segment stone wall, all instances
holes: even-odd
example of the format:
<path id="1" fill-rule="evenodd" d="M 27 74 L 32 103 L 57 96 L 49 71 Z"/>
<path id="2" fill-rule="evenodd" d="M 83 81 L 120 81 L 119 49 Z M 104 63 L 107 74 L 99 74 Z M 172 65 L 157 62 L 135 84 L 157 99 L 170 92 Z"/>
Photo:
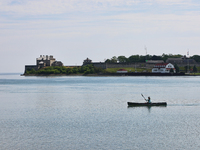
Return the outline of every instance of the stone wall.
<path id="1" fill-rule="evenodd" d="M 91 63 L 96 67 L 100 67 L 104 69 L 109 68 L 146 68 L 151 69 L 153 68 L 155 64 L 147 63 L 127 63 L 129 64 L 123 63 Z M 188 66 L 194 67 L 192 66 L 196 65 L 196 67 L 200 67 L 200 63 L 197 63 L 193 64 L 189 64 L 190 65 Z M 180 67 L 183 67 L 188 65 L 188 64 L 177 64 L 179 68 Z M 175 65 L 174 63 L 173 65 Z"/>
<path id="2" fill-rule="evenodd" d="M 25 73 L 27 69 L 28 70 L 32 70 L 30 69 L 38 70 L 38 66 L 36 65 L 25 65 Z"/>
<path id="3" fill-rule="evenodd" d="M 144 63 L 111 63 L 113 64 L 109 63 L 111 64 L 107 63 L 106 66 L 106 68 L 139 68 L 146 67 L 146 64 Z"/>
<path id="4" fill-rule="evenodd" d="M 51 59 L 53 60 L 36 60 L 36 63 L 39 67 L 39 63 L 42 62 L 46 65 L 43 66 L 51 66 L 52 63 L 55 62 L 55 59 Z"/>
<path id="5" fill-rule="evenodd" d="M 54 61 L 55 63 L 55 57 L 54 59 L 52 55 L 48 56 L 49 55 L 40 55 L 40 57 L 38 58 L 36 58 L 36 65 L 39 66 L 40 62 L 44 63 L 44 66 L 51 66 Z"/>
<path id="6" fill-rule="evenodd" d="M 101 63 L 91 63 L 95 66 L 94 67 L 106 69 L 107 68 L 107 64 L 105 63 L 103 63 L 99 62 Z"/>
<path id="7" fill-rule="evenodd" d="M 153 68 L 155 64 L 141 63 L 104 63 L 98 62 L 100 63 L 95 62 L 93 63 L 87 63 L 83 64 L 83 66 L 87 65 L 92 64 L 95 66 L 93 67 L 97 67 L 105 69 L 110 68 L 147 68 L 145 67 L 149 68 Z"/>
<path id="8" fill-rule="evenodd" d="M 192 64 L 189 63 L 189 66 L 193 67 L 195 64 L 196 67 L 200 67 L 200 63 L 190 63 Z M 183 67 L 188 66 L 188 64 L 178 64 L 177 63 L 178 67 Z"/>

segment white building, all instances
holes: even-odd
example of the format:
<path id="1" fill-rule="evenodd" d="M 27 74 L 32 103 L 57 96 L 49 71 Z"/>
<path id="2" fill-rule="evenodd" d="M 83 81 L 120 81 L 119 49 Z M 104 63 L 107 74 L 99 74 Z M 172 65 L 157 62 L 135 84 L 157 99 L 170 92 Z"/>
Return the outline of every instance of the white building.
<path id="1" fill-rule="evenodd" d="M 174 74 L 176 71 L 173 64 L 169 63 L 159 63 L 155 65 L 152 70 L 152 73 L 170 73 L 170 70 L 173 69 Z"/>

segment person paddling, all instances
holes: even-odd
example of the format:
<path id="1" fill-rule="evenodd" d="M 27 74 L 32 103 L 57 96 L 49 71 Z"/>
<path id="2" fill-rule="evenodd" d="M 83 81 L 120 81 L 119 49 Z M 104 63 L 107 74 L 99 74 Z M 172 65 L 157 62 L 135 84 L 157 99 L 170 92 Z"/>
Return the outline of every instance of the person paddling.
<path id="1" fill-rule="evenodd" d="M 143 95 L 144 94 L 141 94 L 143 98 L 148 102 L 146 103 L 151 103 L 151 100 L 150 95 L 147 100 Z"/>
<path id="2" fill-rule="evenodd" d="M 146 99 L 147 103 L 151 103 L 151 100 L 149 96 L 147 100 Z"/>

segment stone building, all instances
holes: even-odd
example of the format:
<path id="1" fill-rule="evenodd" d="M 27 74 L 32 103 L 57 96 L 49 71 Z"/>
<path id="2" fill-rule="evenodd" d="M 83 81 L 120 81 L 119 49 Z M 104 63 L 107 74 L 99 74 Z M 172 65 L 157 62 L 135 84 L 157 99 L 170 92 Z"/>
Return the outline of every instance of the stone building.
<path id="1" fill-rule="evenodd" d="M 93 61 L 88 58 L 87 58 L 83 61 L 83 65 L 87 64 L 91 64 L 92 62 Z"/>
<path id="2" fill-rule="evenodd" d="M 164 61 L 162 60 L 147 60 L 146 62 L 147 64 L 151 64 L 164 63 Z"/>
<path id="3" fill-rule="evenodd" d="M 188 58 L 185 56 L 178 58 L 168 58 L 166 61 L 166 63 L 179 64 L 185 64 L 189 63 L 192 64 L 196 64 L 196 61 L 193 59 Z"/>
<path id="4" fill-rule="evenodd" d="M 37 70 L 44 67 L 51 66 L 63 66 L 63 63 L 60 61 L 56 61 L 55 57 L 54 59 L 52 55 L 48 56 L 49 55 L 40 55 L 40 57 L 38 58 L 36 58 L 36 65 L 25 65 L 25 73 L 26 71 L 26 70 L 30 70 L 32 69 Z"/>
<path id="5" fill-rule="evenodd" d="M 55 66 L 63 66 L 63 63 L 60 61 L 55 61 L 50 65 Z"/>
<path id="6" fill-rule="evenodd" d="M 52 63 L 55 62 L 55 57 L 54 59 L 52 55 L 48 56 L 49 55 L 40 55 L 40 57 L 38 58 L 36 58 L 36 63 L 39 68 L 41 67 L 39 66 L 44 66 L 42 67 L 48 66 L 52 66 Z"/>
<path id="7" fill-rule="evenodd" d="M 83 61 L 83 65 L 81 66 L 87 66 L 85 65 L 92 64 L 94 67 L 106 69 L 108 67 L 105 65 L 108 65 L 104 62 L 91 62 L 93 61 L 88 58 L 87 58 Z"/>

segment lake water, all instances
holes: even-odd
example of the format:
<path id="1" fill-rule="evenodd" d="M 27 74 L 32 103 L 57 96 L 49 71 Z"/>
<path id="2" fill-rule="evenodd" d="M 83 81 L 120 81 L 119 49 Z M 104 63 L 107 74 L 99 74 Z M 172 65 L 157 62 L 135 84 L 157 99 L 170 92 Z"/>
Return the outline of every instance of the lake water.
<path id="1" fill-rule="evenodd" d="M 76 77 L 71 76 L 67 77 L 25 77 L 18 74 L 0 74 L 0 149 L 5 150 L 60 150 L 64 149 L 75 150 L 94 150 L 98 149 L 107 150 L 134 150 L 156 150 L 161 149 L 165 150 L 180 149 L 186 149 L 199 150 L 200 148 L 200 88 L 200 77 L 118 77 L 84 77 L 80 76 Z M 155 102 L 167 101 L 167 107 L 127 107 L 127 101 L 145 102 L 141 93 L 146 97 L 151 96 L 151 100 Z"/>

